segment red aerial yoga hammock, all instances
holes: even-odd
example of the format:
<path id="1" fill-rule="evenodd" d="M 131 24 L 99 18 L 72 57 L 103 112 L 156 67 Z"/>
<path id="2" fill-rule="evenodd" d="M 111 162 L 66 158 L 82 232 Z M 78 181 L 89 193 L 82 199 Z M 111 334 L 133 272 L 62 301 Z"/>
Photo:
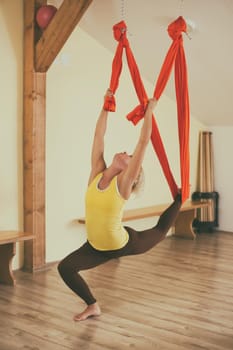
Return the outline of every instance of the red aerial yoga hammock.
<path id="1" fill-rule="evenodd" d="M 189 170 L 190 166 L 189 153 L 189 100 L 188 91 L 187 72 L 185 56 L 183 45 L 182 31 L 186 33 L 186 23 L 182 17 L 178 17 L 178 19 L 171 23 L 168 27 L 168 32 L 173 41 L 164 60 L 154 91 L 153 97 L 158 100 L 165 88 L 173 67 L 175 71 L 175 82 L 179 137 L 180 161 L 181 189 L 183 203 L 189 196 L 190 185 L 189 184 Z M 115 55 L 112 64 L 112 73 L 109 88 L 114 94 L 119 84 L 119 79 L 122 69 L 122 61 L 123 49 L 125 49 L 128 65 L 135 89 L 140 103 L 127 117 L 135 125 L 143 118 L 147 104 L 148 98 L 140 76 L 140 74 L 126 35 L 126 25 L 124 20 L 113 26 L 114 36 L 118 43 Z M 174 199 L 178 191 L 178 188 L 171 171 L 167 157 L 157 125 L 154 116 L 152 122 L 152 127 L 151 142 L 159 160 Z M 106 99 L 104 105 L 104 109 L 111 111 L 115 111 L 115 98 L 113 96 Z"/>

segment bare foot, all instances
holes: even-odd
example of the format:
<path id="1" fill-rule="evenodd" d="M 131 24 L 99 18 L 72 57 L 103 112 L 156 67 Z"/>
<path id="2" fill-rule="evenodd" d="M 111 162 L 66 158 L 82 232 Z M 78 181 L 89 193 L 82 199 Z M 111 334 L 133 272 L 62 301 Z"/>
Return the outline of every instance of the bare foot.
<path id="1" fill-rule="evenodd" d="M 101 312 L 99 305 L 97 303 L 93 303 L 95 304 L 89 305 L 87 307 L 82 313 L 74 315 L 73 320 L 76 321 L 81 321 L 85 320 L 89 317 L 100 316 Z"/>

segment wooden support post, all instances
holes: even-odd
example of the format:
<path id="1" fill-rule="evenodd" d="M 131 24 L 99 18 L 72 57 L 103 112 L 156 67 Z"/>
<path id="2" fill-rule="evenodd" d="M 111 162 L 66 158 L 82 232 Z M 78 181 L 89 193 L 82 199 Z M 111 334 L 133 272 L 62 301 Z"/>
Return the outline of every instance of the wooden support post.
<path id="1" fill-rule="evenodd" d="M 35 14 L 35 9 L 41 4 L 46 3 L 46 1 L 30 0 L 24 1 L 24 106 L 23 129 L 24 151 L 23 150 L 24 160 L 24 230 L 35 234 L 35 240 L 31 241 L 25 242 L 25 250 L 24 269 L 31 271 L 42 268 L 45 264 L 45 119 L 46 107 L 45 103 L 46 95 L 46 74 L 34 72 L 34 46 L 35 26 L 34 22 Z"/>

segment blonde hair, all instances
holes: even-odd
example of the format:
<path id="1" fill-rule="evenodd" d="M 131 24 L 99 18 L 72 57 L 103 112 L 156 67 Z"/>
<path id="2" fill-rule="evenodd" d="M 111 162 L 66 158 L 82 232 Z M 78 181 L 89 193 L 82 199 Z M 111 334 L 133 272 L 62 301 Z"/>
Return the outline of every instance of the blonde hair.
<path id="1" fill-rule="evenodd" d="M 141 168 L 140 172 L 132 187 L 132 193 L 136 195 L 138 195 L 143 190 L 145 181 L 145 176 L 143 168 Z"/>

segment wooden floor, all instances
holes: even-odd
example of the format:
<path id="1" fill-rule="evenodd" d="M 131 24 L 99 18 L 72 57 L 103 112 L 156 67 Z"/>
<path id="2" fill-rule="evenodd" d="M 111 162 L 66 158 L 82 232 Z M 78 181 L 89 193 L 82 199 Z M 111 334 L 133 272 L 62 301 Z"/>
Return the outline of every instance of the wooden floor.
<path id="1" fill-rule="evenodd" d="M 54 350 L 77 349 L 100 350 L 108 349 L 121 350 L 127 349 L 154 350 L 194 350 L 198 349 L 221 350 L 233 350 L 233 234 L 220 232 L 209 234 L 199 234 L 196 241 L 168 238 L 146 254 L 135 257 L 128 257 L 112 261 L 95 269 L 83 273 L 100 303 L 103 314 L 98 318 L 92 318 L 84 322 L 74 323 L 72 317 L 74 313 L 82 310 L 84 304 L 63 284 L 54 265 L 47 271 L 32 275 L 20 271 L 16 272 L 17 283 L 16 288 L 0 285 L 0 350 Z"/>

